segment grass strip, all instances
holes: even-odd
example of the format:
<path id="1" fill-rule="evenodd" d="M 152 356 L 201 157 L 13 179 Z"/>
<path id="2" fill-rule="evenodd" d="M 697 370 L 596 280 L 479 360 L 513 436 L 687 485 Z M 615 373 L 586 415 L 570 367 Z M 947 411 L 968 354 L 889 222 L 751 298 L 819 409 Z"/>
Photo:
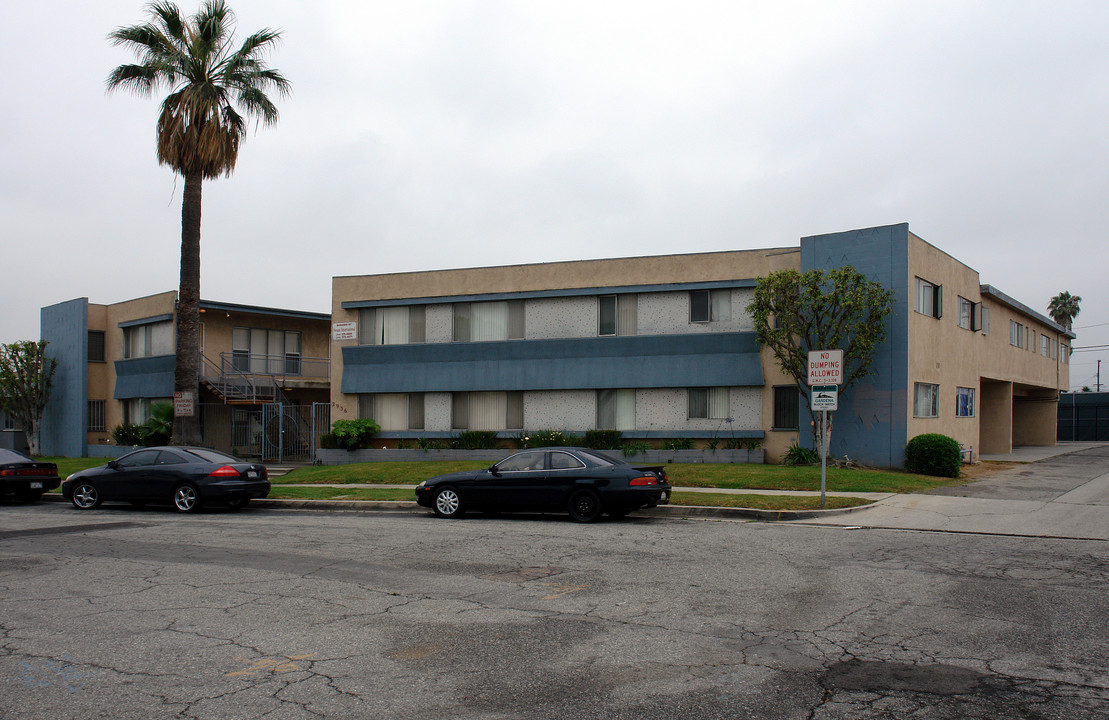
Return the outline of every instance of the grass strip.
<path id="1" fill-rule="evenodd" d="M 682 506 L 722 507 L 768 510 L 813 510 L 822 509 L 819 496 L 792 496 L 744 494 L 686 493 L 675 491 L 672 495 L 669 505 Z M 860 498 L 827 496 L 824 509 L 855 507 L 868 504 L 874 501 Z"/>
<path id="2" fill-rule="evenodd" d="M 415 501 L 415 494 L 413 489 L 355 488 L 307 487 L 292 487 L 272 486 L 268 497 L 272 499 L 346 500 L 385 501 Z"/>

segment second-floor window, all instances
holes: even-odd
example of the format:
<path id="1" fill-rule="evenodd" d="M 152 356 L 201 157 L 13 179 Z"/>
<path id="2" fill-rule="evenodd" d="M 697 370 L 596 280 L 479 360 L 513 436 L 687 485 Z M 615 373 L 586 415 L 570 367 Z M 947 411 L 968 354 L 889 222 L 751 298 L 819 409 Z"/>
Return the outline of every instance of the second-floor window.
<path id="1" fill-rule="evenodd" d="M 1027 339 L 1028 329 L 1020 323 L 1010 320 L 1010 344 L 1021 349 L 1027 347 Z"/>
<path id="2" fill-rule="evenodd" d="M 698 290 L 690 291 L 690 323 L 726 322 L 731 320 L 731 291 L 726 289 L 720 290 Z"/>
<path id="3" fill-rule="evenodd" d="M 386 345 L 420 343 L 425 342 L 426 325 L 425 306 L 421 305 L 372 308 L 360 308 L 358 324 L 359 344 L 366 345 Z"/>
<path id="4" fill-rule="evenodd" d="M 455 303 L 453 307 L 453 341 L 460 342 L 503 341 L 513 339 L 523 339 L 525 335 L 525 306 L 523 300 L 465 303 Z"/>
<path id="5" fill-rule="evenodd" d="M 942 286 L 938 285 L 917 277 L 916 280 L 914 308 L 916 312 L 936 318 L 942 317 Z"/>
<path id="6" fill-rule="evenodd" d="M 637 295 L 633 294 L 625 295 L 603 295 L 598 298 L 599 308 L 599 317 L 598 334 L 602 336 L 633 335 L 637 334 Z"/>
<path id="7" fill-rule="evenodd" d="M 90 330 L 88 333 L 88 362 L 105 362 L 105 332 Z"/>
<path id="8" fill-rule="evenodd" d="M 298 375 L 301 371 L 301 333 L 297 331 L 241 327 L 234 327 L 232 342 L 232 365 L 235 370 L 257 374 L 288 375 Z"/>
<path id="9" fill-rule="evenodd" d="M 123 328 L 124 346 L 124 351 L 123 355 L 125 359 L 139 358 L 174 354 L 174 346 L 173 325 L 172 321 L 165 321 L 131 326 Z"/>

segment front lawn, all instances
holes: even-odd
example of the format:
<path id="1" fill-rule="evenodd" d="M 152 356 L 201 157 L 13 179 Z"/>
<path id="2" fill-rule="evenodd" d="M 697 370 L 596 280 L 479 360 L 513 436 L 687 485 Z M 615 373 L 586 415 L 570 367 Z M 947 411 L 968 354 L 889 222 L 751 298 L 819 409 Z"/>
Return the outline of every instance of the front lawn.
<path id="1" fill-rule="evenodd" d="M 795 490 L 820 490 L 820 466 L 795 467 L 759 464 L 673 464 L 665 465 L 672 486 L 738 489 Z M 430 461 L 426 462 L 383 462 L 297 468 L 283 477 L 270 479 L 275 484 L 399 484 L 414 485 L 421 480 L 442 474 L 485 467 L 488 463 L 477 461 Z M 934 477 L 882 470 L 828 468 L 826 482 L 827 492 L 879 492 L 902 493 L 916 492 L 936 487 L 962 484 L 965 480 Z"/>

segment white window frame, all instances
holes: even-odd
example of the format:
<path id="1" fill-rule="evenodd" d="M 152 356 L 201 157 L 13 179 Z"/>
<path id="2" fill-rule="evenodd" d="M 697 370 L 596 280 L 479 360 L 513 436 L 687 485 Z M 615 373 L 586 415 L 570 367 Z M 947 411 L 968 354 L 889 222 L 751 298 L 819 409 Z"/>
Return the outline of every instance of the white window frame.
<path id="1" fill-rule="evenodd" d="M 634 294 L 598 295 L 598 336 L 628 336 L 637 334 L 637 314 L 638 296 Z M 605 317 L 610 314 L 610 318 Z"/>
<path id="2" fill-rule="evenodd" d="M 956 417 L 976 417 L 976 388 L 962 387 L 957 387 L 956 392 L 955 413 Z"/>
<path id="3" fill-rule="evenodd" d="M 728 387 L 710 387 L 706 388 L 688 388 L 687 393 L 687 419 L 725 419 L 730 416 L 729 409 L 730 394 Z"/>
<path id="4" fill-rule="evenodd" d="M 939 384 L 918 382 L 914 384 L 914 404 L 913 409 L 915 418 L 934 418 L 939 417 L 939 392 L 940 388 Z"/>
<path id="5" fill-rule="evenodd" d="M 731 289 L 717 289 L 715 290 L 689 290 L 689 323 L 696 324 L 723 322 L 729 322 L 732 316 L 731 299 Z M 706 305 L 704 314 L 698 312 L 695 316 L 696 305 Z M 703 301 L 694 300 L 703 297 Z"/>
<path id="6" fill-rule="evenodd" d="M 937 318 L 942 318 L 942 286 L 916 276 L 915 281 L 915 291 L 914 310 L 918 313 Z"/>

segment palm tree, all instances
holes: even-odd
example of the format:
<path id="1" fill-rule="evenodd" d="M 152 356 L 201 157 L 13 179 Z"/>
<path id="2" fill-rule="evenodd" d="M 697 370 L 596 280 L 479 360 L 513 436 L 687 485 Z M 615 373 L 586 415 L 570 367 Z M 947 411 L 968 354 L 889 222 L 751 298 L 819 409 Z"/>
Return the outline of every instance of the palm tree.
<path id="1" fill-rule="evenodd" d="M 119 28 L 108 35 L 113 45 L 124 45 L 135 53 L 139 63 L 121 65 L 112 71 L 106 83 L 109 91 L 122 88 L 146 98 L 163 85 L 171 93 L 163 100 L 157 124 L 157 157 L 160 164 L 168 165 L 184 178 L 180 272 L 176 341 L 175 389 L 195 397 L 199 387 L 200 230 L 203 180 L 231 175 L 246 128 L 244 116 L 256 118 L 266 125 L 277 123 L 278 111 L 265 92 L 274 91 L 284 97 L 290 90 L 289 82 L 279 71 L 267 68 L 262 58 L 280 40 L 280 32 L 265 28 L 248 36 L 237 50 L 233 50 L 234 14 L 223 0 L 205 0 L 197 14 L 185 18 L 173 3 L 159 0 L 148 5 L 151 23 Z M 173 442 L 180 445 L 201 443 L 199 420 L 196 415 L 174 422 Z"/>
<path id="2" fill-rule="evenodd" d="M 1072 329 L 1072 320 L 1079 314 L 1080 309 L 1079 305 L 1082 299 L 1080 296 L 1072 296 L 1068 291 L 1064 291 L 1050 299 L 1048 307 L 1048 311 L 1051 317 L 1059 324 L 1065 327 L 1068 332 Z"/>

